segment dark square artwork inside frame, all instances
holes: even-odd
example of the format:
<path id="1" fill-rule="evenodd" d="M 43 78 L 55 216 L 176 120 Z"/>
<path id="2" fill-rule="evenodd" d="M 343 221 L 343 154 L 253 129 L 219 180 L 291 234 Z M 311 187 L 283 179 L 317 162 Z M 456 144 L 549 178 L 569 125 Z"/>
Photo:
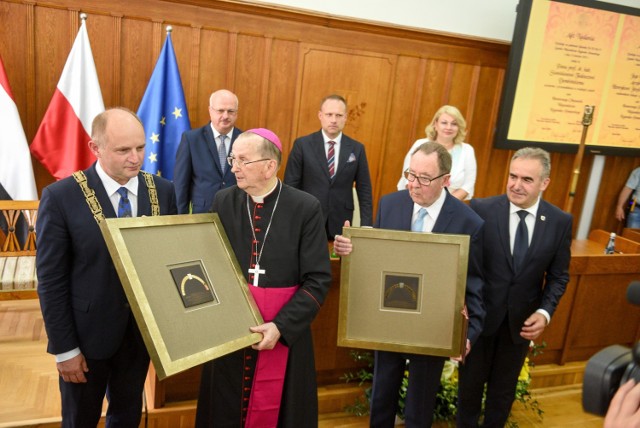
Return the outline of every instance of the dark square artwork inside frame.
<path id="1" fill-rule="evenodd" d="M 420 280 L 419 276 L 401 275 L 384 273 L 384 290 L 382 302 L 383 309 L 401 309 L 414 311 L 418 309 L 418 305 L 420 294 Z"/>
<path id="2" fill-rule="evenodd" d="M 199 262 L 192 262 L 194 263 L 185 264 L 175 267 L 169 269 L 171 273 L 182 301 L 185 308 L 189 308 L 206 303 L 213 302 L 218 303 L 217 299 L 214 295 L 210 280 Z"/>

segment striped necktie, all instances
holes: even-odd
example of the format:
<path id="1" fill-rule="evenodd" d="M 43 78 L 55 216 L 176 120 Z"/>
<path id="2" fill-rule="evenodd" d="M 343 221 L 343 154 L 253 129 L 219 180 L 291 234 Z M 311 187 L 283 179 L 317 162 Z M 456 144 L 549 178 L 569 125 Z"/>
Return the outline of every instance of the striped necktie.
<path id="1" fill-rule="evenodd" d="M 126 217 L 132 217 L 132 209 L 130 201 L 128 197 L 128 191 L 126 187 L 121 187 L 116 191 L 120 196 L 118 207 L 118 212 L 117 214 L 119 218 Z"/>
<path id="2" fill-rule="evenodd" d="M 336 143 L 333 141 L 328 141 L 329 147 L 327 155 L 328 166 L 329 174 L 330 178 L 333 178 L 335 174 L 335 149 L 334 147 Z"/>
<path id="3" fill-rule="evenodd" d="M 221 170 L 224 175 L 225 172 L 227 163 L 226 160 L 227 156 L 226 147 L 225 145 L 226 135 L 220 134 L 219 137 L 220 143 L 218 147 L 218 153 L 220 164 Z"/>

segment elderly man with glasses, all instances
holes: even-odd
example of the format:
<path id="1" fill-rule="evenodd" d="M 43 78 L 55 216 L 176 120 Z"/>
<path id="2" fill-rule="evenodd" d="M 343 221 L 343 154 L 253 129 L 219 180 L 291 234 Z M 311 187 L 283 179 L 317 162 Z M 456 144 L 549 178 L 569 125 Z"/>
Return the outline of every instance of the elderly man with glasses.
<path id="1" fill-rule="evenodd" d="M 451 156 L 443 146 L 434 142 L 425 142 L 412 153 L 409 168 L 403 173 L 408 181 L 407 189 L 381 197 L 374 227 L 386 229 L 409 230 L 419 233 L 428 232 L 470 235 L 470 243 L 465 300 L 469 318 L 467 338 L 467 354 L 480 334 L 485 314 L 482 296 L 483 281 L 482 274 L 482 236 L 483 220 L 465 204 L 454 197 L 447 190 L 452 162 Z M 382 351 L 376 351 L 370 409 L 370 426 L 378 428 L 393 427 L 398 407 L 399 392 L 405 370 L 409 371 L 409 380 L 404 410 L 406 428 L 432 426 L 433 413 L 445 357 L 441 357 Z M 334 242 L 334 251 L 339 255 L 343 256 L 359 249 L 353 247 L 349 239 L 338 235 Z"/>
<path id="2" fill-rule="evenodd" d="M 320 204 L 315 197 L 282 183 L 277 176 L 281 161 L 282 143 L 273 132 L 261 127 L 244 132 L 237 140 L 227 161 L 237 178 L 237 185 L 217 193 L 211 210 L 218 214 L 237 260 L 265 323 L 250 330 L 263 334 L 262 340 L 256 344 L 204 364 L 196 417 L 196 428 L 215 427 L 316 427 L 318 423 L 318 406 L 313 344 L 310 325 L 318 312 L 328 291 L 331 279 L 328 249 Z M 220 326 L 207 326 L 213 330 Z"/>
<path id="3" fill-rule="evenodd" d="M 211 94 L 209 104 L 210 122 L 202 127 L 184 132 L 177 152 L 173 179 L 175 187 L 178 211 L 180 214 L 189 213 L 204 213 L 210 210 L 216 191 L 236 184 L 235 177 L 227 163 L 226 159 L 232 148 L 234 141 L 243 132 L 234 127 L 238 116 L 238 99 L 235 94 L 225 89 L 221 89 Z"/>

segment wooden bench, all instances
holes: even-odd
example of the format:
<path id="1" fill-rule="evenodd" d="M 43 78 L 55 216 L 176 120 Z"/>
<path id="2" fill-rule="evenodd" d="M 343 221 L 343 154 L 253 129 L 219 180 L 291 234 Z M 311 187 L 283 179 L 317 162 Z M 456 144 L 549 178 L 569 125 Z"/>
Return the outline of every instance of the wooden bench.
<path id="1" fill-rule="evenodd" d="M 37 298 L 37 283 L 35 259 L 36 252 L 35 229 L 39 201 L 10 201 L 2 200 L 0 204 L 1 219 L 4 219 L 3 229 L 0 229 L 0 300 L 23 299 Z"/>

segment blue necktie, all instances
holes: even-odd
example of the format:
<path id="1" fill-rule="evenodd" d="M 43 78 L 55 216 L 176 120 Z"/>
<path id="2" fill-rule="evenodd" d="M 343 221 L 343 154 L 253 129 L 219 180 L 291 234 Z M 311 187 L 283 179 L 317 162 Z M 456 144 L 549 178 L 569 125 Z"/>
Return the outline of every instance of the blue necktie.
<path id="1" fill-rule="evenodd" d="M 227 164 L 226 160 L 227 156 L 225 143 L 226 135 L 219 134 L 219 138 L 220 142 L 218 149 L 218 154 L 222 173 L 224 174 L 226 169 L 226 164 Z"/>
<path id="2" fill-rule="evenodd" d="M 515 240 L 514 238 L 513 256 L 514 266 L 516 273 L 523 264 L 525 256 L 529 245 L 528 230 L 525 220 L 528 212 L 524 210 L 521 210 L 516 213 L 520 218 L 516 231 Z"/>
<path id="3" fill-rule="evenodd" d="M 415 220 L 413 223 L 411 230 L 414 231 L 421 232 L 423 231 L 424 223 L 424 218 L 427 214 L 427 210 L 424 208 L 420 208 L 418 212 Z"/>
<path id="4" fill-rule="evenodd" d="M 120 196 L 118 207 L 118 218 L 125 217 L 132 217 L 132 209 L 131 204 L 128 198 L 128 191 L 126 187 L 122 187 L 117 190 L 117 192 Z"/>

